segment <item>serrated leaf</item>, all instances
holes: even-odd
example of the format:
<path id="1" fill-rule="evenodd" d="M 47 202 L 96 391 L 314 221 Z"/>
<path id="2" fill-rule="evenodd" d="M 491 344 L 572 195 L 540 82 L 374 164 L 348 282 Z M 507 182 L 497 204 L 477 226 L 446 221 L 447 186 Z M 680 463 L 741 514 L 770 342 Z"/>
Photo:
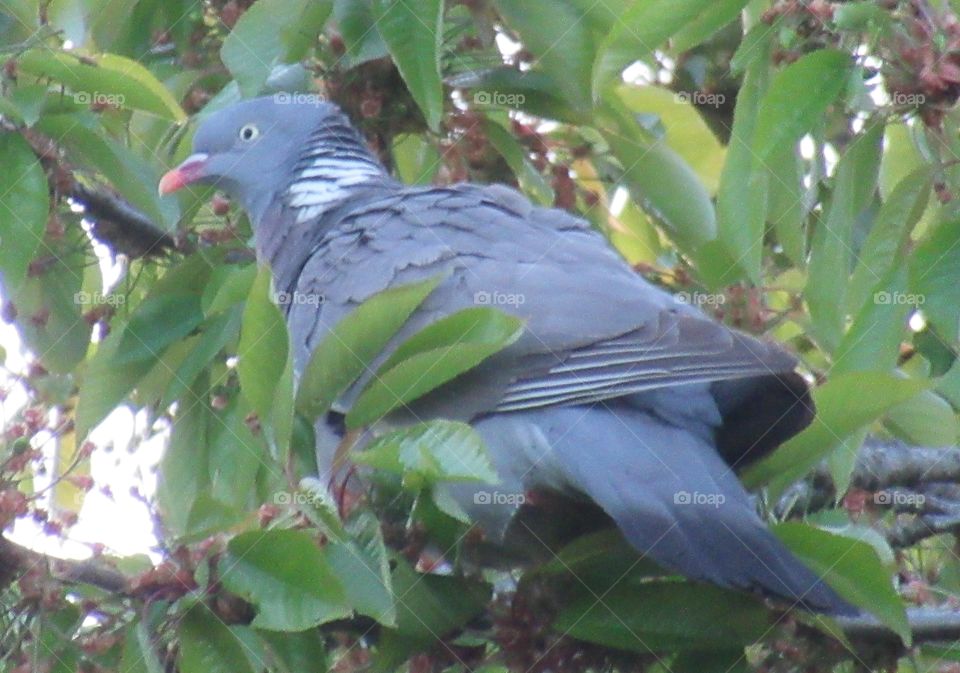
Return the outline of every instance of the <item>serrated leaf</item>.
<path id="1" fill-rule="evenodd" d="M 379 521 L 371 512 L 363 512 L 347 524 L 346 531 L 349 537 L 331 543 L 328 554 L 331 567 L 343 585 L 351 606 L 357 613 L 369 616 L 386 626 L 393 626 L 397 623 L 389 561 L 383 539 Z"/>
<path id="2" fill-rule="evenodd" d="M 441 164 L 440 157 L 434 145 L 423 134 L 408 133 L 400 134 L 395 138 L 392 148 L 392 154 L 397 175 L 400 180 L 407 184 L 430 184 Z"/>
<path id="3" fill-rule="evenodd" d="M 356 462 L 400 474 L 415 475 L 428 484 L 444 481 L 479 481 L 489 483 L 499 483 L 499 478 L 489 462 L 482 440 L 472 427 L 464 423 L 442 420 L 434 420 L 391 432 L 375 440 L 363 451 L 352 454 L 352 459 Z"/>
<path id="4" fill-rule="evenodd" d="M 343 588 L 330 566 L 327 555 L 308 532 L 297 530 L 271 530 L 246 532 L 233 538 L 219 564 L 220 576 L 225 588 L 257 605 L 257 615 L 251 625 L 258 628 L 281 631 L 301 631 L 326 622 L 348 616 L 349 610 Z"/>
<path id="5" fill-rule="evenodd" d="M 492 308 L 480 307 L 466 309 L 441 319 L 425 328 L 400 345 L 379 370 L 376 377 L 369 383 L 348 413 L 346 419 L 347 427 L 356 428 L 374 422 L 398 407 L 416 399 L 474 367 L 484 360 L 517 340 L 522 332 L 522 320 Z"/>
<path id="6" fill-rule="evenodd" d="M 340 322 L 314 351 L 301 377 L 296 400 L 296 410 L 311 421 L 327 411 L 338 396 L 348 388 L 370 365 L 392 337 L 440 282 L 441 278 L 437 277 L 423 282 L 389 289 L 375 295 L 359 306 Z"/>

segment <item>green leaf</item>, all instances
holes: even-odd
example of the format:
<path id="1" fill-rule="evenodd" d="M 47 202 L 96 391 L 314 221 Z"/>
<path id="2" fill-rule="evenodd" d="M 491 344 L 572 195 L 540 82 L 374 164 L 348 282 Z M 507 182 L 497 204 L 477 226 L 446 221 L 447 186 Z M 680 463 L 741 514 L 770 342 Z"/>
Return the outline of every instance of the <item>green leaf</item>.
<path id="1" fill-rule="evenodd" d="M 346 52 L 342 59 L 345 68 L 353 67 L 367 61 L 381 58 L 389 54 L 374 17 L 373 0 L 335 0 L 333 12 L 335 20 L 346 47 Z"/>
<path id="2" fill-rule="evenodd" d="M 27 347 L 49 371 L 67 374 L 84 358 L 90 344 L 91 327 L 82 319 L 81 312 L 93 308 L 81 302 L 84 296 L 81 292 L 84 266 L 88 263 L 84 249 L 54 252 L 43 246 L 48 255 L 44 260 L 43 271 L 27 278 L 8 295 L 19 313 L 18 331 L 22 340 Z"/>
<path id="3" fill-rule="evenodd" d="M 125 631 L 123 649 L 118 669 L 123 673 L 163 673 L 164 669 L 155 651 L 151 647 L 143 648 L 141 644 L 140 633 L 143 629 L 143 622 L 137 621 L 132 624 L 127 624 Z"/>
<path id="4" fill-rule="evenodd" d="M 633 62 L 650 55 L 675 33 L 704 13 L 717 0 L 637 0 L 617 22 L 598 48 L 592 71 L 592 91 L 597 98 L 605 84 L 619 77 L 623 68 Z"/>
<path id="5" fill-rule="evenodd" d="M 889 198 L 896 186 L 909 175 L 925 167 L 929 170 L 927 163 L 913 139 L 912 135 L 914 131 L 904 122 L 896 123 L 892 120 L 886 125 L 884 141 L 884 151 L 881 163 L 878 183 L 882 198 Z"/>
<path id="6" fill-rule="evenodd" d="M 79 387 L 80 393 L 77 408 L 77 423 L 79 436 L 83 437 L 125 398 L 143 376 L 147 374 L 156 362 L 156 358 L 142 359 L 125 366 L 118 366 L 116 360 L 121 342 L 127 332 L 122 322 L 117 321 L 112 324 L 111 332 L 88 363 L 83 371 Z M 167 271 L 153 286 L 145 302 L 157 297 L 170 296 L 180 296 L 192 290 L 198 292 L 205 286 L 211 270 L 211 258 L 216 254 L 206 253 L 191 256 L 177 266 Z"/>
<path id="7" fill-rule="evenodd" d="M 478 307 L 463 310 L 439 320 L 423 329 L 397 348 L 366 387 L 348 413 L 346 420 L 347 428 L 357 428 L 378 420 L 396 408 L 418 398 L 475 366 L 490 356 L 516 341 L 522 333 L 522 320 L 492 308 Z"/>
<path id="8" fill-rule="evenodd" d="M 208 493 L 210 485 L 210 470 L 208 432 L 213 419 L 212 413 L 205 401 L 199 402 L 194 400 L 205 400 L 207 377 L 201 377 L 194 385 L 190 402 L 180 407 L 174 417 L 170 441 L 161 459 L 157 491 L 158 507 L 166 530 L 176 537 L 184 536 L 190 529 L 189 517 L 195 502 L 201 493 Z"/>
<path id="9" fill-rule="evenodd" d="M 489 600 L 490 592 L 487 585 L 455 576 L 445 576 L 417 573 L 402 558 L 394 558 L 396 565 L 392 576 L 398 619 L 397 633 L 420 642 L 432 642 L 458 629 L 482 610 Z"/>
<path id="10" fill-rule="evenodd" d="M 767 181 L 768 205 L 766 216 L 767 221 L 776 233 L 777 240 L 783 248 L 784 253 L 795 266 L 803 267 L 806 263 L 806 212 L 803 164 L 798 145 L 786 145 L 780 151 L 775 152 L 768 167 L 770 177 Z"/>
<path id="11" fill-rule="evenodd" d="M 302 375 L 296 401 L 296 410 L 311 422 L 327 411 L 339 395 L 364 373 L 393 336 L 442 279 L 438 277 L 423 282 L 389 289 L 375 295 L 359 306 L 340 322 L 314 351 Z"/>
<path id="12" fill-rule="evenodd" d="M 672 50 L 678 53 L 686 51 L 698 45 L 708 39 L 720 29 L 737 19 L 742 9 L 748 4 L 749 0 L 715 0 L 700 11 L 695 19 L 689 22 L 675 34 L 672 43 Z"/>
<path id="13" fill-rule="evenodd" d="M 314 630 L 297 633 L 288 633 L 264 631 L 259 631 L 259 636 L 265 643 L 268 650 L 279 664 L 281 673 L 304 673 L 310 671 L 326 671 L 331 669 L 327 663 L 327 650 L 322 633 Z"/>
<path id="14" fill-rule="evenodd" d="M 900 354 L 900 345 L 906 335 L 907 315 L 912 308 L 906 289 L 906 269 L 901 266 L 891 271 L 887 279 L 877 284 L 870 301 L 865 303 L 837 348 L 831 375 L 852 371 L 892 371 Z"/>
<path id="15" fill-rule="evenodd" d="M 582 20 L 579 10 L 566 0 L 525 0 L 521 3 L 513 0 L 495 0 L 495 5 L 499 13 L 510 27 L 517 31 L 524 46 L 537 56 L 538 67 L 552 80 L 555 91 L 576 110 L 583 112 L 589 111 L 592 105 L 590 94 L 591 70 L 595 47 L 589 25 Z"/>
<path id="16" fill-rule="evenodd" d="M 880 154 L 882 150 L 882 122 L 870 124 L 864 132 L 856 137 L 841 158 L 837 166 L 832 197 L 825 216 L 817 223 L 811 246 L 808 281 L 803 294 L 810 311 L 814 335 L 827 351 L 834 353 L 842 337 L 846 316 L 846 292 L 853 255 L 853 230 L 857 218 L 871 203 L 875 194 Z"/>
<path id="17" fill-rule="evenodd" d="M 710 195 L 702 182 L 686 162 L 672 149 L 647 137 L 638 126 L 631 113 L 617 101 L 607 97 L 607 107 L 600 112 L 603 137 L 624 169 L 623 177 L 637 203 L 662 226 L 683 251 L 690 253 L 716 236 L 716 218 Z M 684 198 L 677 198 L 677 194 L 683 194 Z"/>
<path id="18" fill-rule="evenodd" d="M 828 107 L 836 99 L 846 82 L 851 61 L 848 53 L 830 49 L 822 49 L 806 55 L 785 68 L 774 77 L 768 90 L 760 102 L 752 146 L 758 161 L 767 164 L 777 149 L 794 143 L 821 121 Z"/>
<path id="19" fill-rule="evenodd" d="M 186 120 L 186 115 L 169 91 L 151 72 L 138 62 L 115 54 L 82 55 L 72 52 L 44 49 L 29 50 L 19 57 L 18 66 L 21 71 L 40 77 L 47 77 L 67 86 L 73 91 L 74 100 L 82 104 L 88 104 L 102 101 L 125 108 L 144 111 L 178 122 Z"/>
<path id="20" fill-rule="evenodd" d="M 245 420 L 250 409 L 235 396 L 224 410 L 213 412 L 206 439 L 209 456 L 207 471 L 210 477 L 209 494 L 220 503 L 238 509 L 250 509 L 256 505 L 252 500 L 258 472 L 263 469 L 279 472 L 277 468 L 268 465 L 268 457 L 262 440 L 253 434 Z"/>
<path id="21" fill-rule="evenodd" d="M 717 198 L 717 229 L 718 243 L 723 249 L 724 255 L 718 255 L 714 251 L 704 250 L 698 258 L 698 269 L 709 287 L 720 287 L 744 278 L 758 284 L 763 250 L 762 240 L 765 226 L 769 175 L 766 166 L 757 162 L 751 147 L 759 112 L 759 102 L 768 88 L 769 76 L 768 56 L 771 50 L 772 36 L 768 27 L 764 25 L 754 28 L 745 39 L 755 43 L 756 58 L 747 64 L 742 86 L 736 101 L 731 139 L 720 180 Z M 705 258 L 711 258 L 711 264 L 702 263 Z M 758 38 L 752 37 L 758 32 L 762 35 Z"/>
<path id="22" fill-rule="evenodd" d="M 47 181 L 44 172 L 30 146 L 18 132 L 0 132 L 0 156 L 4 157 L 0 165 L 0 216 L 0 271 L 6 292 L 13 291 L 24 281 L 30 262 L 41 249 L 43 236 L 50 206 Z"/>
<path id="23" fill-rule="evenodd" d="M 256 264 L 249 264 L 242 266 L 228 265 L 220 266 L 213 270 L 210 281 L 204 289 L 202 300 L 202 305 L 205 315 L 209 316 L 231 308 L 246 301 L 259 270 Z"/>
<path id="24" fill-rule="evenodd" d="M 236 305 L 232 310 L 222 313 L 207 321 L 195 345 L 179 365 L 164 392 L 160 406 L 166 408 L 187 391 L 202 371 L 207 367 L 229 342 L 237 337 L 241 321 L 242 309 Z"/>
<path id="25" fill-rule="evenodd" d="M 859 252 L 856 265 L 846 291 L 848 312 L 854 313 L 872 301 L 871 291 L 906 254 L 912 228 L 918 222 L 926 207 L 930 195 L 932 178 L 929 168 L 923 167 L 903 177 L 887 195 Z"/>
<path id="26" fill-rule="evenodd" d="M 440 157 L 434 145 L 422 134 L 407 133 L 397 135 L 394 140 L 392 151 L 397 177 L 406 184 L 430 184 L 441 164 Z"/>
<path id="27" fill-rule="evenodd" d="M 177 632 L 180 648 L 179 670 L 185 673 L 254 673 L 254 669 L 245 653 L 244 645 L 230 627 L 219 617 L 201 603 L 196 603 L 177 622 Z"/>
<path id="28" fill-rule="evenodd" d="M 249 400 L 262 422 L 270 423 L 273 415 L 274 401 L 289 353 L 289 342 L 283 314 L 270 299 L 271 275 L 268 267 L 262 266 L 251 288 L 243 314 L 238 352 L 237 370 L 244 396 Z"/>
<path id="29" fill-rule="evenodd" d="M 249 97 L 259 94 L 275 65 L 295 62 L 303 57 L 307 46 L 313 42 L 329 16 L 332 6 L 332 1 L 290 0 L 260 0 L 245 11 L 222 44 L 221 59 L 238 83 L 244 96 Z"/>
<path id="30" fill-rule="evenodd" d="M 494 93 L 499 95 L 510 96 L 517 109 L 541 117 L 563 121 L 573 124 L 589 124 L 592 118 L 586 111 L 576 108 L 564 98 L 557 85 L 549 75 L 540 71 L 523 71 L 506 66 L 502 67 L 468 71 L 449 77 L 447 81 L 451 87 L 474 89 L 473 102 L 475 106 L 484 105 L 484 98 Z"/>
<path id="31" fill-rule="evenodd" d="M 742 476 L 743 483 L 751 488 L 766 484 L 774 499 L 790 484 L 800 477 L 826 457 L 840 441 L 877 419 L 894 406 L 914 396 L 931 385 L 929 381 L 906 379 L 889 373 L 871 372 L 850 372 L 831 378 L 827 383 L 812 392 L 818 413 L 809 427 L 777 449 L 773 454 L 747 469 Z"/>
<path id="32" fill-rule="evenodd" d="M 835 534 L 797 522 L 784 522 L 773 528 L 774 532 L 799 559 L 818 575 L 824 578 L 837 593 L 852 604 L 872 614 L 901 637 L 909 647 L 911 639 L 911 632 L 903 602 L 894 588 L 891 571 L 886 568 L 871 545 L 856 538 Z"/>
<path id="33" fill-rule="evenodd" d="M 639 114 L 653 114 L 657 116 L 664 130 L 663 142 L 678 154 L 697 174 L 710 193 L 716 193 L 725 157 L 726 150 L 690 101 L 690 95 L 679 94 L 658 86 L 621 85 L 617 89 L 617 95 L 632 112 Z"/>
<path id="34" fill-rule="evenodd" d="M 142 360 L 156 360 L 169 345 L 180 340 L 195 329 L 203 319 L 199 296 L 195 294 L 172 294 L 153 296 L 144 300 L 137 308 L 124 329 L 122 337 L 114 356 L 113 361 L 115 366 L 125 366 Z"/>
<path id="35" fill-rule="evenodd" d="M 282 631 L 302 631 L 316 625 L 348 616 L 350 611 L 346 606 L 343 588 L 330 565 L 326 554 L 308 532 L 297 530 L 269 530 L 244 533 L 233 538 L 219 564 L 220 577 L 226 588 L 255 604 L 259 610 L 251 626 L 264 629 Z"/>
<path id="36" fill-rule="evenodd" d="M 891 408 L 887 413 L 885 421 L 889 429 L 897 436 L 914 446 L 939 447 L 956 446 L 958 439 L 958 426 L 957 415 L 949 403 L 933 390 L 925 390 L 914 397 Z"/>
<path id="37" fill-rule="evenodd" d="M 396 473 L 415 476 L 418 485 L 424 482 L 430 484 L 442 481 L 479 481 L 489 483 L 499 483 L 499 478 L 489 462 L 482 440 L 472 427 L 464 423 L 442 420 L 433 420 L 391 432 L 375 440 L 363 451 L 351 455 L 355 462 Z"/>
<path id="38" fill-rule="evenodd" d="M 917 246 L 909 262 L 909 276 L 910 292 L 920 298 L 924 314 L 929 322 L 933 324 L 944 339 L 952 343 L 957 341 L 960 324 L 960 221 L 948 218 L 935 225 L 933 229 Z"/>
<path id="39" fill-rule="evenodd" d="M 517 178 L 520 187 L 528 196 L 541 205 L 550 206 L 554 201 L 554 192 L 548 181 L 536 168 L 528 158 L 526 151 L 512 134 L 497 122 L 487 119 L 484 125 L 484 129 L 489 142 L 502 156 Z"/>
<path id="40" fill-rule="evenodd" d="M 375 21 L 394 61 L 407 86 L 422 112 L 429 128 L 437 133 L 442 118 L 444 97 L 440 71 L 440 51 L 442 35 L 443 4 L 442 0 L 374 0 L 373 5 Z"/>
<path id="41" fill-rule="evenodd" d="M 329 543 L 328 558 L 332 569 L 344 586 L 345 594 L 353 609 L 358 613 L 372 617 L 385 626 L 396 626 L 396 616 L 390 567 L 379 520 L 370 512 L 362 512 L 347 524 L 348 539 Z"/>
<path id="42" fill-rule="evenodd" d="M 573 599 L 561 608 L 553 624 L 555 630 L 582 640 L 629 651 L 648 653 L 682 649 L 726 649 L 753 644 L 770 629 L 770 614 L 760 601 L 745 594 L 722 589 L 711 585 L 673 582 L 624 583 L 616 585 L 599 600 L 592 592 L 581 589 L 574 584 Z"/>

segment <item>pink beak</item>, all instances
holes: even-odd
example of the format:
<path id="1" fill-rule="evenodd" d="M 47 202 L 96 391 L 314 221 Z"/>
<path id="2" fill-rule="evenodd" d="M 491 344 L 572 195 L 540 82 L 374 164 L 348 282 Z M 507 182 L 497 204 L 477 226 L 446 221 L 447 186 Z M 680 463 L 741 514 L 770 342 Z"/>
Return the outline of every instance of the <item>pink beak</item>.
<path id="1" fill-rule="evenodd" d="M 164 174 L 159 183 L 158 190 L 160 195 L 166 195 L 195 182 L 203 176 L 203 171 L 209 156 L 204 153 L 197 153 L 190 156 L 178 166 Z"/>

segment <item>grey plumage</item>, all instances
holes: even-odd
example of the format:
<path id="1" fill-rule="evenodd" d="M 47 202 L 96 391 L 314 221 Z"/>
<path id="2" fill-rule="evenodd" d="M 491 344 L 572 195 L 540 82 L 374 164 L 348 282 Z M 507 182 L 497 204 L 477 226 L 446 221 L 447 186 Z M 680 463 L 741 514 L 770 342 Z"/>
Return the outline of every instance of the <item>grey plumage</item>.
<path id="1" fill-rule="evenodd" d="M 538 208 L 512 189 L 496 186 L 407 187 L 388 177 L 337 109 L 330 105 L 281 105 L 268 98 L 240 104 L 206 118 L 195 139 L 196 161 L 208 167 L 193 179 L 219 184 L 245 204 L 254 222 L 258 257 L 272 266 L 278 291 L 323 297 L 323 304 L 294 302 L 285 306 L 298 374 L 329 330 L 362 302 L 383 289 L 441 275 L 445 278 L 392 340 L 381 358 L 423 326 L 460 309 L 488 302 L 525 320 L 525 332 L 515 344 L 389 419 L 392 424 L 445 416 L 470 421 L 486 441 L 504 492 L 553 491 L 575 502 L 598 504 L 637 549 L 670 570 L 720 585 L 759 590 L 817 610 L 840 613 L 853 610 L 768 532 L 733 470 L 737 463 L 769 450 L 808 424 L 813 410 L 804 382 L 794 373 L 795 359 L 778 347 L 728 329 L 640 278 L 585 221 L 558 210 Z M 508 535 L 515 509 L 476 504 L 476 486 L 459 484 L 449 490 L 495 540 Z M 334 426 L 320 423 L 318 452 L 322 469 L 329 469 L 338 437 Z M 369 373 L 342 396 L 336 409 L 346 411 L 370 377 Z M 258 126 L 257 139 L 244 141 L 237 132 L 249 123 Z"/>

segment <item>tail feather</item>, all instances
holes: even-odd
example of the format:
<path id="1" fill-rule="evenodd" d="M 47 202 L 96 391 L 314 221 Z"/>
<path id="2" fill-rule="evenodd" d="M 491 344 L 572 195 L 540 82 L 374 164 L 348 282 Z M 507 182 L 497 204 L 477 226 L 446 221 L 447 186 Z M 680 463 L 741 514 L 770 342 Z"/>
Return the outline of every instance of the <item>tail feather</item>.
<path id="1" fill-rule="evenodd" d="M 634 547 L 665 567 L 691 578 L 740 589 L 755 590 L 817 612 L 848 615 L 859 613 L 787 549 L 763 524 L 748 493 L 713 447 L 702 438 L 641 411 L 596 408 L 570 417 L 570 426 L 554 417 L 551 422 L 552 448 L 569 484 L 584 493 L 605 510 Z"/>

